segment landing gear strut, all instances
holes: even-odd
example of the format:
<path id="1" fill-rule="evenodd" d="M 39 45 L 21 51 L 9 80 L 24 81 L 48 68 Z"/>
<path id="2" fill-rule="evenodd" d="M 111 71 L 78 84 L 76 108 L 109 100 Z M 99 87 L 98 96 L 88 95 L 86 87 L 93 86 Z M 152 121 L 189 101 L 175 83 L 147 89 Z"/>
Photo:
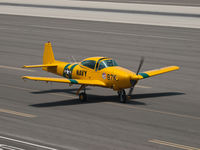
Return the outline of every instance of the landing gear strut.
<path id="1" fill-rule="evenodd" d="M 124 89 L 119 91 L 118 90 L 118 95 L 120 99 L 121 104 L 122 103 L 126 103 L 127 98 L 125 90 Z"/>
<path id="2" fill-rule="evenodd" d="M 84 102 L 87 101 L 87 96 L 86 91 L 85 87 L 86 89 L 86 85 L 80 85 L 82 86 L 78 89 L 77 94 L 78 96 L 79 94 L 79 100 L 80 102 Z M 81 92 L 80 94 L 80 92 L 83 88 L 84 92 Z"/>

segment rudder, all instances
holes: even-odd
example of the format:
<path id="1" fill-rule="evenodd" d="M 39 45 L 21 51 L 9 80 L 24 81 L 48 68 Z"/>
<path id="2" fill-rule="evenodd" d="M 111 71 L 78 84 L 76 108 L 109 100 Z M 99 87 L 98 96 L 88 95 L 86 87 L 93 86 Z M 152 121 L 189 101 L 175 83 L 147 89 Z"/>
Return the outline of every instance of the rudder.
<path id="1" fill-rule="evenodd" d="M 52 46 L 50 42 L 46 43 L 45 44 L 43 56 L 43 64 L 53 64 L 55 61 L 54 54 L 53 53 Z"/>

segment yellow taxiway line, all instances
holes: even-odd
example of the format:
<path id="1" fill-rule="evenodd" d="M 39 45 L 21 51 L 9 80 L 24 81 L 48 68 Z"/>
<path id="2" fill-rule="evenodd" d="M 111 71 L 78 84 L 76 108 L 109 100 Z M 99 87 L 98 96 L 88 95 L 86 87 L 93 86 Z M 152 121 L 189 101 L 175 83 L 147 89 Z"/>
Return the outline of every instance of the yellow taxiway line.
<path id="1" fill-rule="evenodd" d="M 29 114 L 15 111 L 10 110 L 6 109 L 1 109 L 0 107 L 0 112 L 6 113 L 19 116 L 25 117 L 32 118 L 36 117 L 36 115 Z"/>
<path id="2" fill-rule="evenodd" d="M 181 149 L 188 150 L 200 150 L 200 148 L 197 148 L 189 146 L 178 144 L 170 142 L 158 140 L 156 139 L 151 139 L 153 140 L 149 140 L 148 142 L 158 144 L 167 146 Z"/>

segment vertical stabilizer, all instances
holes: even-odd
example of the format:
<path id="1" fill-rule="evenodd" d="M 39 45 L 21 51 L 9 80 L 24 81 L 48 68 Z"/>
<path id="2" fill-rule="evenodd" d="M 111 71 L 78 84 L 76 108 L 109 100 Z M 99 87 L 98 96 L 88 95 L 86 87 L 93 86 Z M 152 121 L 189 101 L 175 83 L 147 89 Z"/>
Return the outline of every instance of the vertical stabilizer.
<path id="1" fill-rule="evenodd" d="M 55 61 L 54 54 L 53 53 L 52 46 L 50 42 L 46 43 L 45 44 L 43 58 L 43 64 L 53 64 Z"/>

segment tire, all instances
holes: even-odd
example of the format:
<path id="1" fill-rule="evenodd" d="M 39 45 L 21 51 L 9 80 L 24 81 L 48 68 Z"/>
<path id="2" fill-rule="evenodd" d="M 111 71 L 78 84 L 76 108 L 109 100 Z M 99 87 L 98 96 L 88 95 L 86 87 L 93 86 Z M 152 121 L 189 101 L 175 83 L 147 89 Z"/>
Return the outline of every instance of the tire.
<path id="1" fill-rule="evenodd" d="M 120 100 L 121 103 L 126 103 L 127 98 L 125 90 L 123 90 L 119 92 Z"/>
<path id="2" fill-rule="evenodd" d="M 87 101 L 87 94 L 83 93 L 80 93 L 79 96 L 79 100 L 80 102 L 84 102 Z"/>

